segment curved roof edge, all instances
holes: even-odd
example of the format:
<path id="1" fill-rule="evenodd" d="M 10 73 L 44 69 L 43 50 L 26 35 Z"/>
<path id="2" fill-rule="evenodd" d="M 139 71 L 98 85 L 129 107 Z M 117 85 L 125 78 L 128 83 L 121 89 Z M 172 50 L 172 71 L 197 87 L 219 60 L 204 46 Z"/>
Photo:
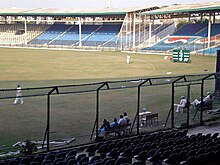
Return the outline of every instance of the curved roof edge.
<path id="1" fill-rule="evenodd" d="M 18 8 L 1 8 L 0 13 L 1 16 L 17 16 L 15 15 L 24 16 L 80 16 L 103 15 L 122 15 L 126 14 L 130 12 L 149 10 L 158 9 L 159 7 L 154 6 L 152 7 L 133 8 L 114 8 L 88 9 L 66 9 L 48 8 L 36 8 L 32 9 Z"/>
<path id="2" fill-rule="evenodd" d="M 143 12 L 139 14 L 141 15 L 151 15 L 164 14 L 181 13 L 199 12 L 206 11 L 213 11 L 220 10 L 220 2 L 211 2 L 207 3 L 192 4 L 184 5 L 174 5 L 167 7 L 158 9 L 158 10 Z"/>

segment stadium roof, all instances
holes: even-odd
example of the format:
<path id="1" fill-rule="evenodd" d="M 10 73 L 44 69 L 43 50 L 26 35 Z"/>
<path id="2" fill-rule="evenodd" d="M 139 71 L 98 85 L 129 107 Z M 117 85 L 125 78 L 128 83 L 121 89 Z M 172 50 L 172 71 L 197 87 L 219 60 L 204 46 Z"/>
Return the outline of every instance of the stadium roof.
<path id="1" fill-rule="evenodd" d="M 194 4 L 182 5 L 178 4 L 166 7 L 151 11 L 147 11 L 140 14 L 141 15 L 154 15 L 171 14 L 175 14 L 176 17 L 179 12 L 179 14 L 190 13 L 197 13 L 204 12 L 202 13 L 211 12 L 220 12 L 220 2 L 211 2 L 209 3 L 204 3 Z"/>
<path id="2" fill-rule="evenodd" d="M 160 7 L 153 6 L 155 7 L 136 8 L 111 8 L 93 9 L 66 9 L 48 8 L 36 8 L 32 9 L 16 8 L 2 8 L 0 11 L 0 15 L 3 16 L 81 16 L 100 15 L 120 15 L 128 13 L 128 12 L 152 10 L 158 9 Z"/>

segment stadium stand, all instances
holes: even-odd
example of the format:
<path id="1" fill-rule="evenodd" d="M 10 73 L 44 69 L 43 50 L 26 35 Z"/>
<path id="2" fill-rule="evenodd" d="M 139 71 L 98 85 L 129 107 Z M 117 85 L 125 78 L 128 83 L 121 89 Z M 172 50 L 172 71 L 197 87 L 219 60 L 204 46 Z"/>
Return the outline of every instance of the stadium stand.
<path id="1" fill-rule="evenodd" d="M 157 164 L 179 164 L 183 165 L 190 164 L 198 164 L 202 165 L 211 164 L 216 164 L 220 163 L 220 138 L 218 137 L 219 133 L 214 133 L 202 134 L 201 132 L 194 134 L 189 135 L 187 130 L 175 130 L 169 130 L 150 133 L 133 136 L 122 139 L 116 139 L 90 144 L 85 147 L 76 149 L 56 150 L 43 153 L 30 154 L 24 156 L 1 160 L 0 164 L 17 165 L 21 164 L 30 165 L 40 164 L 42 165 L 49 164 L 60 165 L 65 164 L 70 165 L 74 164 L 85 165 L 98 165 L 96 164 L 105 165 L 117 165 L 126 164 L 130 165 Z"/>
<path id="2" fill-rule="evenodd" d="M 160 24 L 155 24 L 151 25 L 151 34 L 152 36 L 150 37 L 157 38 L 163 38 L 168 35 L 171 34 L 166 29 L 173 25 L 173 23 L 162 23 Z M 142 43 L 147 41 L 148 43 L 149 37 L 149 26 L 148 26 L 143 29 L 143 27 L 137 29 L 136 32 L 135 38 L 136 42 L 137 45 L 142 44 Z M 166 32 L 163 31 L 165 30 Z M 139 32 L 140 30 L 140 34 Z"/>
<path id="3" fill-rule="evenodd" d="M 196 36 L 194 35 L 203 36 L 203 30 L 207 29 L 207 26 L 209 25 L 205 24 L 184 24 L 179 30 L 178 28 L 178 32 L 177 30 L 173 35 L 178 35 L 176 36 L 181 35 L 179 36 L 183 35 L 187 35 L 189 36 L 191 35 Z"/>
<path id="4" fill-rule="evenodd" d="M 118 38 L 117 36 L 120 30 L 121 26 L 121 24 L 101 24 L 99 25 L 82 25 L 82 36 L 81 34 L 82 40 L 82 45 L 85 46 L 100 46 L 111 47 L 115 47 Z M 32 44 L 53 45 L 66 45 L 68 46 L 79 45 L 79 29 L 78 25 L 70 25 L 58 24 L 54 24 L 45 32 L 29 43 Z"/>
<path id="5" fill-rule="evenodd" d="M 117 36 L 120 30 L 121 26 L 121 24 L 106 25 L 104 24 L 85 40 L 83 44 L 85 46 L 96 46 L 115 47 L 116 45 L 117 40 Z"/>
<path id="6" fill-rule="evenodd" d="M 49 28 L 44 33 L 40 35 L 35 39 L 30 42 L 30 44 L 47 44 L 54 39 L 60 35 L 70 27 L 68 25 L 60 24 L 55 24 L 53 25 Z"/>
<path id="7" fill-rule="evenodd" d="M 165 51 L 171 51 L 174 49 L 186 49 L 192 51 L 198 51 L 205 54 L 212 54 L 216 53 L 216 49 L 213 49 L 205 50 L 205 48 L 207 45 L 208 40 L 207 35 L 208 35 L 207 28 L 207 24 L 184 24 L 182 27 L 171 35 L 161 40 L 161 41 L 150 47 L 143 48 L 142 50 L 146 50 Z M 213 24 L 211 30 L 210 46 L 215 46 L 219 41 L 220 27 L 219 29 L 220 24 Z M 203 51 L 204 48 L 204 52 Z"/>
<path id="8" fill-rule="evenodd" d="M 78 25 L 74 25 L 70 27 L 67 31 L 63 32 L 60 36 L 50 43 L 52 45 L 70 45 L 68 46 L 74 45 L 78 45 L 79 43 L 79 29 Z M 97 25 L 83 25 L 82 28 L 82 40 L 83 40 L 87 37 L 93 32 L 101 26 Z"/>
<path id="9" fill-rule="evenodd" d="M 27 42 L 35 38 L 39 35 L 43 33 L 49 26 L 50 25 L 40 24 L 39 25 L 33 24 L 27 24 L 27 34 L 24 34 L 24 26 L 23 24 L 0 24 L 0 44 L 23 44 L 26 42 L 25 39 L 25 35 L 27 35 L 27 39 L 26 37 Z M 21 33 L 22 31 L 23 33 Z"/>

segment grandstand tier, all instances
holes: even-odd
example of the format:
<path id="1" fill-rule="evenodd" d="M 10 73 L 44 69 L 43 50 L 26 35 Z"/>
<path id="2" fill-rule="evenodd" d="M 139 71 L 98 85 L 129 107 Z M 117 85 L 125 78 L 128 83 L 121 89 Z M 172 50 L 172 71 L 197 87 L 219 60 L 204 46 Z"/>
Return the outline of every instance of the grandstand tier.
<path id="1" fill-rule="evenodd" d="M 74 164 L 85 165 L 118 165 L 125 164 L 132 165 L 155 164 L 203 164 L 216 164 L 220 163 L 220 144 L 219 133 L 212 133 L 204 134 L 200 132 L 196 134 L 187 135 L 188 130 L 177 130 L 173 130 L 161 131 L 148 134 L 142 134 L 137 136 L 127 137 L 123 139 L 118 139 L 99 142 L 90 144 L 86 146 L 70 149 L 72 148 L 51 151 L 47 152 L 32 154 L 30 153 L 24 156 L 1 160 L 0 163 L 6 165 L 16 165 L 23 164 L 30 165 L 39 164 L 70 165 Z"/>

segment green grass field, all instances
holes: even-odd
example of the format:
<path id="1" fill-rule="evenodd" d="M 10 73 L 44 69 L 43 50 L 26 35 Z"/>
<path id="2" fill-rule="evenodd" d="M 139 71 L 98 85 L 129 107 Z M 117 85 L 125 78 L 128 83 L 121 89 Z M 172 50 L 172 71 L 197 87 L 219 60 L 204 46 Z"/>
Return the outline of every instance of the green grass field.
<path id="1" fill-rule="evenodd" d="M 57 85 L 64 85 L 106 81 L 107 80 L 118 80 L 165 76 L 211 73 L 215 72 L 215 62 L 216 58 L 212 56 L 201 56 L 191 55 L 191 63 L 175 63 L 164 59 L 164 55 L 131 54 L 131 63 L 127 65 L 126 60 L 127 53 L 115 52 L 77 51 L 55 50 L 21 49 L 17 49 L 1 48 L 0 59 L 0 89 L 15 88 L 18 83 L 24 88 Z M 0 145 L 5 145 L 9 147 L 14 143 L 18 141 L 23 141 L 27 139 L 36 140 L 43 140 L 44 133 L 46 125 L 46 96 L 37 97 L 24 98 L 24 105 L 12 105 L 13 99 L 0 100 L 0 114 L 1 118 L 0 137 Z M 87 94 L 63 95 L 53 96 L 51 106 L 51 139 L 57 139 L 69 137 L 79 137 L 90 134 L 92 129 L 95 118 L 96 100 L 96 93 L 85 93 Z M 100 105 L 100 120 L 105 117 L 111 120 L 114 116 L 118 117 L 122 112 L 127 111 L 132 120 L 135 116 L 136 106 L 137 89 L 132 89 L 109 91 L 105 91 L 101 92 Z M 147 106 L 151 111 L 158 112 L 161 117 L 161 121 L 165 120 L 170 107 L 170 86 L 163 86 L 161 87 L 150 87 L 142 89 L 142 95 L 141 106 Z M 185 93 L 185 88 L 181 88 L 176 94 L 181 96 Z M 194 94 L 198 93 L 196 86 Z M 80 143 L 80 137 L 75 141 Z M 6 97 L 7 93 L 0 92 Z M 172 72 L 168 75 L 167 72 Z"/>

